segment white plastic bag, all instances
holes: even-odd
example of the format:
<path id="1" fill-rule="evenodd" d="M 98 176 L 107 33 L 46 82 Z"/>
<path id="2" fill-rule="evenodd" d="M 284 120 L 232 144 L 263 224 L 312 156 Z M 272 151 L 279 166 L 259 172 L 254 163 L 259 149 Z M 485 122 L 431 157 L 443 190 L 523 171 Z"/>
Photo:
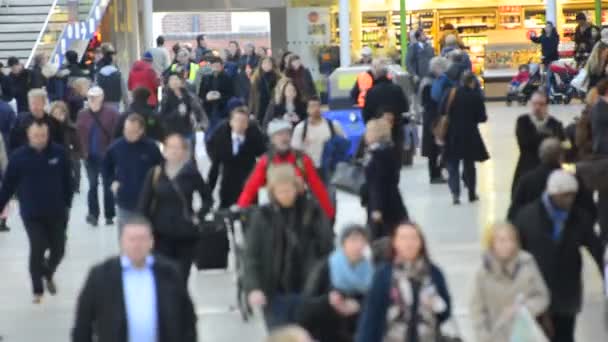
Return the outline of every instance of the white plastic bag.
<path id="1" fill-rule="evenodd" d="M 516 312 L 513 318 L 513 322 L 510 339 L 510 342 L 549 342 L 549 340 L 546 336 L 537 322 L 526 307 L 522 305 Z"/>
<path id="2" fill-rule="evenodd" d="M 207 182 L 208 178 L 208 174 L 211 167 L 211 162 L 209 157 L 207 153 L 205 139 L 205 132 L 201 131 L 197 131 L 195 134 L 195 161 L 196 159 L 198 169 L 202 176 Z"/>
<path id="3" fill-rule="evenodd" d="M 580 91 L 585 92 L 588 90 L 589 81 L 588 76 L 588 72 L 586 68 L 582 68 L 579 72 L 574 78 L 571 82 L 571 85 L 576 89 Z"/>

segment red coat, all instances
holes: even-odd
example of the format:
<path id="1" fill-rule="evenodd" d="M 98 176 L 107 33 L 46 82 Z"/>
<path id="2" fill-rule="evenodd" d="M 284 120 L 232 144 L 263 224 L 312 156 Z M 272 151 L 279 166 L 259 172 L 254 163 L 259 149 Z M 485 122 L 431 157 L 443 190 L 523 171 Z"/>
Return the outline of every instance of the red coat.
<path id="1" fill-rule="evenodd" d="M 268 156 L 264 155 L 258 161 L 252 173 L 248 179 L 237 202 L 238 206 L 242 208 L 246 208 L 253 204 L 257 197 L 258 192 L 266 183 L 266 174 L 267 170 Z M 303 155 L 303 163 L 306 175 L 306 182 L 310 190 L 318 200 L 320 206 L 330 219 L 333 219 L 335 215 L 335 209 L 332 205 L 327 191 L 314 166 L 314 164 L 308 156 Z M 290 152 L 285 156 L 275 155 L 273 159 L 273 164 L 288 163 L 294 165 L 298 176 L 302 178 L 302 172 L 296 165 L 296 156 L 294 152 Z"/>
<path id="2" fill-rule="evenodd" d="M 157 94 L 157 90 L 160 85 L 160 82 L 158 76 L 151 63 L 141 60 L 135 62 L 129 74 L 128 85 L 128 90 L 131 91 L 139 87 L 143 87 L 149 90 L 151 94 L 148 101 L 149 105 L 156 107 L 158 103 Z"/>

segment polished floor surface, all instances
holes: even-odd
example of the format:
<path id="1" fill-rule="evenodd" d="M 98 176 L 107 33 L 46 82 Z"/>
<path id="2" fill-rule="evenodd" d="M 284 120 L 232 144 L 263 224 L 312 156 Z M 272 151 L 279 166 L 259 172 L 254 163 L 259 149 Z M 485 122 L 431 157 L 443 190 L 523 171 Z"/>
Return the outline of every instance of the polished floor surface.
<path id="1" fill-rule="evenodd" d="M 478 167 L 480 203 L 472 205 L 467 203 L 453 208 L 447 186 L 428 185 L 426 162 L 417 157 L 414 167 L 403 170 L 401 190 L 412 217 L 421 224 L 427 236 L 432 257 L 444 269 L 455 303 L 455 313 L 462 333 L 467 337 L 471 336 L 468 315 L 468 303 L 471 295 L 471 282 L 480 259 L 480 232 L 487 224 L 503 218 L 507 208 L 511 180 L 518 152 L 514 137 L 514 123 L 517 115 L 526 111 L 521 107 L 508 108 L 501 104 L 488 104 L 489 122 L 481 127 L 492 159 Z M 63 342 L 69 340 L 76 297 L 90 266 L 117 251 L 117 234 L 114 227 L 91 228 L 83 222 L 86 214 L 86 198 L 81 194 L 76 197 L 69 228 L 66 258 L 56 275 L 60 293 L 55 297 L 46 297 L 41 305 L 31 305 L 30 283 L 27 271 L 28 244 L 21 222 L 14 209 L 9 223 L 13 229 L 9 234 L 0 234 L 0 269 L 2 273 L 0 280 L 0 333 L 6 342 L 25 342 L 34 341 Z M 244 325 L 234 308 L 235 302 L 234 278 L 230 272 L 193 273 L 190 286 L 199 317 L 199 334 L 204 342 L 262 341 L 265 331 L 259 318 Z M 583 312 L 578 321 L 578 341 L 606 341 L 608 337 L 605 321 L 601 277 L 586 257 L 585 270 L 585 304 Z M 338 227 L 345 222 L 364 222 L 365 214 L 354 197 L 340 193 Z M 580 112 L 580 106 L 554 106 L 550 110 L 567 124 Z M 464 341 L 474 341 L 469 337 Z"/>

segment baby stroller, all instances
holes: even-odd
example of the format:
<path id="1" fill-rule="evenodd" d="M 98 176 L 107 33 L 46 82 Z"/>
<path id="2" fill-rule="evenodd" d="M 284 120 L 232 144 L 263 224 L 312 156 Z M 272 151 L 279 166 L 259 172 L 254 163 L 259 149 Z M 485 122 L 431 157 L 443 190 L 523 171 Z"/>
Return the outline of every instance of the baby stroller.
<path id="1" fill-rule="evenodd" d="M 557 60 L 550 65 L 550 76 L 548 80 L 550 83 L 549 99 L 551 103 L 556 104 L 562 103 L 566 104 L 570 103 L 571 99 L 577 95 L 577 91 L 570 83 L 578 73 L 576 69 L 565 63 Z"/>
<path id="2" fill-rule="evenodd" d="M 529 77 L 527 81 L 520 84 L 516 86 L 510 85 L 508 90 L 506 103 L 509 107 L 513 102 L 517 102 L 522 106 L 527 104 L 532 95 L 541 85 L 542 81 L 542 77 L 540 65 L 533 63 L 528 64 L 529 73 Z"/>

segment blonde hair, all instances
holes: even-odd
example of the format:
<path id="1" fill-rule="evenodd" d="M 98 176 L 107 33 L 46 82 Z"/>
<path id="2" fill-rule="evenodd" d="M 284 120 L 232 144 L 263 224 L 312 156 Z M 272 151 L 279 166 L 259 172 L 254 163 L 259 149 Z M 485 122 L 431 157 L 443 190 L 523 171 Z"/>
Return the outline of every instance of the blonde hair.
<path id="1" fill-rule="evenodd" d="M 66 115 L 67 118 L 69 118 L 69 109 L 67 105 L 64 101 L 53 101 L 49 106 L 49 112 L 51 115 L 58 109 L 63 110 Z"/>
<path id="2" fill-rule="evenodd" d="M 70 86 L 80 94 L 81 92 L 80 93 L 81 88 L 85 88 L 86 87 L 87 92 L 91 85 L 91 81 L 87 78 L 81 77 L 78 78 L 77 78 L 72 81 L 71 82 Z M 86 93 L 86 90 L 82 92 Z"/>
<path id="3" fill-rule="evenodd" d="M 298 326 L 294 325 L 290 325 L 274 330 L 269 336 L 265 342 L 307 342 L 311 341 L 308 333 L 302 328 Z"/>
<path id="4" fill-rule="evenodd" d="M 516 228 L 513 224 L 506 222 L 498 222 L 487 226 L 484 230 L 482 238 L 483 248 L 487 251 L 492 251 L 495 238 L 498 232 L 503 231 L 510 233 L 519 249 L 520 244 L 519 239 L 519 234 Z"/>
<path id="5" fill-rule="evenodd" d="M 35 89 L 31 89 L 28 93 L 28 100 L 30 100 L 34 98 L 43 98 L 47 101 L 48 95 L 45 89 L 39 88 L 33 88 Z"/>
<path id="6" fill-rule="evenodd" d="M 373 119 L 368 122 L 366 126 L 366 130 L 373 134 L 377 139 L 379 141 L 390 141 L 392 136 L 391 132 L 391 128 L 389 124 L 386 120 L 382 119 Z"/>

